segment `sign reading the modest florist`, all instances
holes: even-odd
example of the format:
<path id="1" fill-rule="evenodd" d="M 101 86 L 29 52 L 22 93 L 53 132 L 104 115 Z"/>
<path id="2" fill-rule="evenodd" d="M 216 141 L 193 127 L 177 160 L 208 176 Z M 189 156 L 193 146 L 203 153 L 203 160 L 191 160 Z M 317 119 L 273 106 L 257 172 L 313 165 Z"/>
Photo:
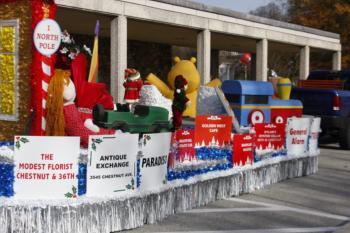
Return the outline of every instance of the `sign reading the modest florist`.
<path id="1" fill-rule="evenodd" d="M 40 21 L 35 28 L 33 35 L 33 39 L 35 47 L 41 55 L 49 56 L 55 53 L 59 48 L 61 41 L 61 30 L 57 22 L 51 19 L 45 19 L 41 21 Z"/>
<path id="2" fill-rule="evenodd" d="M 15 198 L 27 198 L 31 199 L 50 198 L 60 199 L 65 198 L 75 198 L 77 195 L 77 178 L 80 142 L 79 137 L 46 137 L 24 136 L 15 136 L 15 153 L 14 157 L 15 163 L 15 180 L 14 184 Z"/>
<path id="3" fill-rule="evenodd" d="M 136 158 L 138 151 L 138 134 L 121 133 L 117 135 L 117 137 L 109 135 L 110 136 L 89 136 L 89 144 L 88 155 L 89 159 L 87 171 L 87 189 L 86 196 L 92 196 L 117 195 L 133 192 L 136 188 L 135 171 L 136 173 Z"/>

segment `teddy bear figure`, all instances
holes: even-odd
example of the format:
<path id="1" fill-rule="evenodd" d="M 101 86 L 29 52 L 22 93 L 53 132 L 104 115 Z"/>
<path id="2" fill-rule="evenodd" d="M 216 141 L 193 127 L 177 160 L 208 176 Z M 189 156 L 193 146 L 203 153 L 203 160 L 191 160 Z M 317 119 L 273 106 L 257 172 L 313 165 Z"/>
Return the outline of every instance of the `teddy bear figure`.
<path id="1" fill-rule="evenodd" d="M 188 87 L 185 91 L 187 97 L 191 103 L 191 105 L 187 107 L 185 111 L 183 112 L 183 116 L 186 116 L 194 118 L 196 115 L 196 101 L 200 84 L 200 76 L 198 71 L 195 65 L 197 59 L 193 57 L 189 60 L 182 60 L 178 57 L 174 57 L 175 64 L 172 68 L 168 74 L 167 78 L 168 84 L 167 84 L 162 81 L 152 73 L 147 76 L 146 80 L 151 84 L 155 85 L 163 95 L 167 98 L 172 100 L 174 98 L 175 82 L 176 76 L 180 75 L 186 80 Z M 215 79 L 205 85 L 208 86 L 215 87 L 221 85 L 221 81 L 219 79 Z"/>

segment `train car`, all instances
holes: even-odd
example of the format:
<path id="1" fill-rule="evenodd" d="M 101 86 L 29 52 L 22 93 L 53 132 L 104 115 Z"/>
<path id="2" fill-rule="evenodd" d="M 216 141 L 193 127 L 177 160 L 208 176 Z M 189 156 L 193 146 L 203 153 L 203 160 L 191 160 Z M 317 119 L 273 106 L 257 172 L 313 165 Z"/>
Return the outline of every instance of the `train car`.
<path id="1" fill-rule="evenodd" d="M 268 82 L 235 80 L 227 80 L 223 82 L 222 87 L 224 94 L 235 114 L 235 115 L 241 126 L 253 125 L 256 123 L 282 123 L 286 122 L 288 117 L 296 116 L 299 117 L 302 115 L 302 103 L 297 100 L 285 100 L 273 99 L 274 91 L 272 83 Z"/>
<path id="2" fill-rule="evenodd" d="M 286 100 L 272 99 L 270 104 L 271 108 L 271 123 L 286 123 L 288 117 L 301 117 L 303 112 L 303 106 L 301 101 L 292 99 L 290 100 Z"/>
<path id="3" fill-rule="evenodd" d="M 251 124 L 260 123 L 269 123 L 271 119 L 271 112 L 270 103 L 274 92 L 272 84 L 267 82 L 255 81 L 229 80 L 223 81 L 222 88 L 224 94 L 235 114 L 235 115 L 241 126 L 247 126 Z"/>
<path id="4" fill-rule="evenodd" d="M 94 123 L 100 127 L 105 128 L 120 130 L 124 132 L 137 133 L 147 133 L 170 132 L 172 129 L 172 125 L 168 118 L 168 111 L 164 108 L 153 106 L 136 105 L 133 113 L 128 110 L 120 108 L 115 111 L 105 110 L 102 105 L 99 104 L 94 106 L 93 115 Z"/>

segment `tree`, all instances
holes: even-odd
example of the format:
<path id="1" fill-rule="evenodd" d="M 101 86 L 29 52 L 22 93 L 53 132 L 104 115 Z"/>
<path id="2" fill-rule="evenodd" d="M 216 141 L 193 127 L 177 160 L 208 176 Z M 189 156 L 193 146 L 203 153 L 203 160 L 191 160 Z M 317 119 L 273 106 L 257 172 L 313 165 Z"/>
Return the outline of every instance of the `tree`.
<path id="1" fill-rule="evenodd" d="M 344 68 L 350 68 L 350 4 L 349 0 L 321 0 L 323 1 L 315 0 L 288 0 L 288 14 L 290 18 L 290 22 L 293 23 L 328 31 L 339 33 L 341 37 L 342 49 L 342 64 Z"/>
<path id="2" fill-rule="evenodd" d="M 250 11 L 250 14 L 256 15 L 262 17 L 278 20 L 283 21 L 288 21 L 289 19 L 287 12 L 288 14 L 288 6 L 286 1 L 280 0 L 276 0 L 274 1 L 267 4 L 268 5 L 261 6 L 256 9 L 252 11 Z"/>
<path id="3" fill-rule="evenodd" d="M 285 53 L 280 53 L 280 51 L 269 51 L 268 62 L 268 67 L 276 72 L 279 76 L 288 77 L 294 80 L 298 80 L 299 66 L 299 54 Z M 290 19 L 289 14 L 289 6 L 287 0 L 276 0 L 264 6 L 259 7 L 255 10 L 250 12 L 250 13 L 258 16 L 272 19 L 282 21 L 288 22 Z"/>
<path id="4" fill-rule="evenodd" d="M 276 0 L 266 5 L 258 8 L 249 13 L 263 17 L 284 21 L 300 25 L 337 33 L 340 34 L 342 47 L 342 68 L 350 68 L 350 0 Z M 313 60 L 312 65 L 319 68 L 322 67 L 328 67 L 330 56 L 322 54 L 315 60 Z"/>

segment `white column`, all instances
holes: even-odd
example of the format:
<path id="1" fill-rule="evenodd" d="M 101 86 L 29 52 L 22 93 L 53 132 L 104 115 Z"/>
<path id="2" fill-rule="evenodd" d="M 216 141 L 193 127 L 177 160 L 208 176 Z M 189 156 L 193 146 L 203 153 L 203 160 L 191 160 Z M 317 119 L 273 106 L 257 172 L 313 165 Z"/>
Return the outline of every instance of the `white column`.
<path id="1" fill-rule="evenodd" d="M 211 46 L 211 35 L 209 30 L 207 29 L 204 30 L 198 34 L 197 39 L 197 68 L 200 74 L 201 78 L 201 83 L 204 84 L 210 81 L 210 74 Z"/>
<path id="2" fill-rule="evenodd" d="M 310 58 L 310 47 L 308 46 L 304 46 L 306 47 L 301 48 L 300 53 L 300 60 L 299 75 L 299 79 L 302 80 L 306 80 L 309 74 Z"/>
<path id="3" fill-rule="evenodd" d="M 259 81 L 267 81 L 267 76 L 268 70 L 267 72 L 268 66 L 267 68 L 268 60 L 268 43 L 267 39 L 263 39 L 259 41 L 258 41 L 256 45 L 256 80 Z"/>
<path id="4" fill-rule="evenodd" d="M 123 102 L 124 96 L 124 89 L 123 85 L 124 77 L 124 71 L 127 67 L 127 19 L 125 16 L 121 15 L 111 20 L 111 74 L 110 72 L 111 78 L 111 93 L 114 99 L 114 101 L 119 103 Z"/>
<path id="5" fill-rule="evenodd" d="M 341 70 L 341 51 L 337 51 L 333 53 L 333 59 L 332 66 L 333 70 Z"/>

